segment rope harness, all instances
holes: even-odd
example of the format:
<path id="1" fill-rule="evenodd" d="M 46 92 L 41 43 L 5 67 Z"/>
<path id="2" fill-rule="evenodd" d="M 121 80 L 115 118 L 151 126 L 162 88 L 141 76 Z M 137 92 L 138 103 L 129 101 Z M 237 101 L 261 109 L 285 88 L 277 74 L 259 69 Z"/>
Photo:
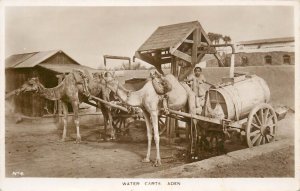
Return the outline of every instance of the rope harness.
<path id="1" fill-rule="evenodd" d="M 75 75 L 73 72 L 73 74 L 77 83 L 80 84 L 84 85 L 83 86 L 83 93 L 86 97 L 90 98 L 91 94 L 89 90 L 89 79 L 87 75 L 82 71 L 77 69 L 73 69 L 74 72 L 78 73 L 82 80 L 78 80 Z"/>

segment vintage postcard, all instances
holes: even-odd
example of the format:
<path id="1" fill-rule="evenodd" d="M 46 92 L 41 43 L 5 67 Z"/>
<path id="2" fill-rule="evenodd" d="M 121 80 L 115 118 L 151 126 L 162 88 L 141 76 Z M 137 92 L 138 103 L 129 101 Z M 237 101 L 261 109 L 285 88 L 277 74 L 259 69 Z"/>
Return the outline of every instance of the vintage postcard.
<path id="1" fill-rule="evenodd" d="M 119 190 L 127 191 L 158 190 L 299 190 L 299 129 L 299 72 L 299 2 L 295 1 L 170 1 L 163 2 L 153 1 L 75 1 L 71 3 L 66 1 L 1 1 L 1 8 L 1 97 L 1 168 L 0 191 L 23 190 Z"/>

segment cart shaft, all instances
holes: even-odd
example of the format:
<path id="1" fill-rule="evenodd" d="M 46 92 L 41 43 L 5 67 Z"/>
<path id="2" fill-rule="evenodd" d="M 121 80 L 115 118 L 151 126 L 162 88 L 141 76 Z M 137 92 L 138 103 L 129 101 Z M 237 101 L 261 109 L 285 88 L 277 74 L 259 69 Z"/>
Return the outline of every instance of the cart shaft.
<path id="1" fill-rule="evenodd" d="M 98 101 L 109 106 L 119 109 L 123 111 L 128 112 L 128 110 L 124 107 L 114 104 L 113 104 L 109 102 L 94 96 L 90 96 L 93 100 Z"/>

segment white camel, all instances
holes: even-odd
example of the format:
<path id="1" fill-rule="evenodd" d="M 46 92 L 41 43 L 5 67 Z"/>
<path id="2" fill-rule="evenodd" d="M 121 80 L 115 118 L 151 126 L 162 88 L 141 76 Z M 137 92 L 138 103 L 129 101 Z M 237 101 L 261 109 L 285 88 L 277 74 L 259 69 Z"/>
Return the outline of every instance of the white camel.
<path id="1" fill-rule="evenodd" d="M 154 132 L 154 138 L 156 146 L 156 158 L 154 166 L 158 166 L 161 165 L 161 160 L 159 148 L 159 140 L 158 117 L 159 113 L 163 107 L 161 96 L 157 93 L 155 89 L 151 80 L 146 83 L 143 88 L 137 91 L 129 91 L 124 88 L 114 76 L 114 73 L 106 72 L 103 77 L 107 87 L 121 99 L 125 104 L 136 107 L 140 107 L 143 111 L 144 116 L 147 128 L 148 147 L 146 156 L 141 162 L 150 162 L 150 157 L 152 137 L 152 128 Z M 190 113 L 196 114 L 195 103 L 195 95 L 189 87 L 184 83 L 180 83 L 171 73 L 163 77 L 172 87 L 170 91 L 166 93 L 167 97 L 167 105 L 169 109 L 178 110 L 184 108 L 188 105 Z"/>

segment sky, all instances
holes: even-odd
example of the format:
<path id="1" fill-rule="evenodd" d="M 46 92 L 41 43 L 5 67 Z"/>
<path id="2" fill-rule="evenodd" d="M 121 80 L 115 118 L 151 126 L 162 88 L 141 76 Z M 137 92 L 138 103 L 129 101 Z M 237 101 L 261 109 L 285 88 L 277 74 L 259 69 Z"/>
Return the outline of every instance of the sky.
<path id="1" fill-rule="evenodd" d="M 212 32 L 230 36 L 233 42 L 268 38 L 287 37 L 294 36 L 294 32 L 293 7 L 289 6 L 171 6 L 160 6 L 148 7 L 144 6 L 132 7 L 106 7 L 102 6 L 94 7 L 46 7 L 24 7 L 5 7 L 5 57 L 15 54 L 58 49 L 62 50 L 83 65 L 85 65 L 95 68 L 103 67 L 103 55 L 107 54 L 111 55 L 126 56 L 132 57 L 134 53 L 151 34 L 160 26 L 178 23 L 198 20 L 206 32 Z"/>

